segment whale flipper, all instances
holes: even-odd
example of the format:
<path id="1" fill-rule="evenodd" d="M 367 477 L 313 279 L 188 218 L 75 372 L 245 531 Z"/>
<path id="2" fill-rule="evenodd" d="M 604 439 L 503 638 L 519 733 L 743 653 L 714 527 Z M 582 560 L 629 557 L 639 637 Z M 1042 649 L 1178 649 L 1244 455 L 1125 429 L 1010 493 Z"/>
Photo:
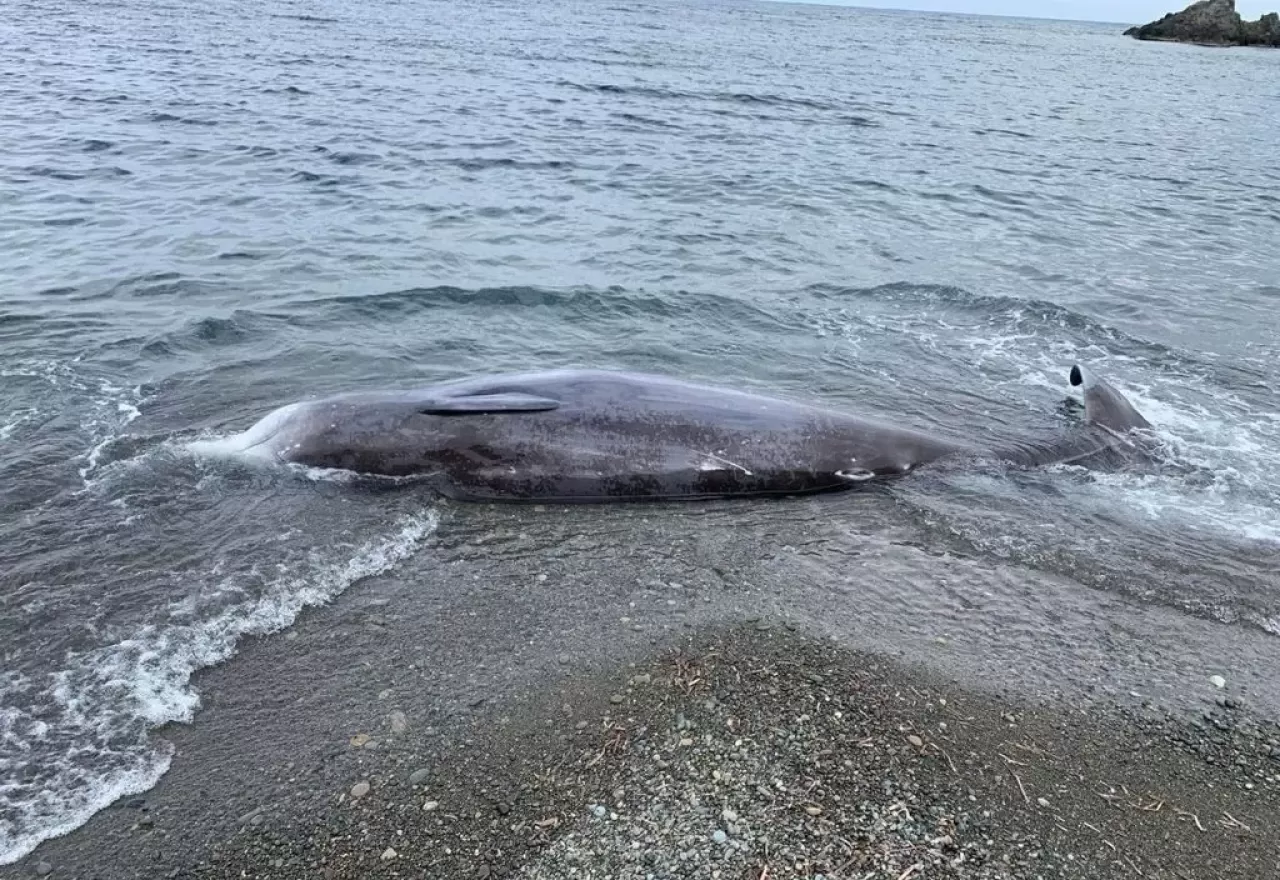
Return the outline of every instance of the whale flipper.
<path id="1" fill-rule="evenodd" d="M 428 415 L 451 416 L 485 414 L 537 412 L 554 410 L 560 408 L 560 402 L 556 400 L 522 393 L 494 393 L 450 397 L 433 400 L 418 406 L 418 412 Z"/>

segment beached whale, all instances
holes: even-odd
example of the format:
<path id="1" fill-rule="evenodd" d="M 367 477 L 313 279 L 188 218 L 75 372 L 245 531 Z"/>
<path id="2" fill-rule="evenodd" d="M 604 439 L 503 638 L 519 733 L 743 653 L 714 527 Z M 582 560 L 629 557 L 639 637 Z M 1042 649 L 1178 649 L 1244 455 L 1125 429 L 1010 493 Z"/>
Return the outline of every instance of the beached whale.
<path id="1" fill-rule="evenodd" d="M 1030 465 L 1083 460 L 1108 450 L 1125 449 L 1132 432 L 1150 425 L 1114 387 L 1075 366 L 1069 380 L 1083 390 L 1084 418 L 1078 427 L 1051 442 L 986 449 L 812 405 L 657 375 L 597 370 L 558 370 L 459 379 L 410 390 L 348 393 L 281 407 L 241 434 L 220 442 L 194 444 L 196 450 L 253 455 L 283 462 L 376 475 L 421 476 L 447 497 L 464 500 L 614 501 L 644 499 L 696 499 L 797 494 L 841 490 L 901 476 L 940 458 L 967 456 Z"/>

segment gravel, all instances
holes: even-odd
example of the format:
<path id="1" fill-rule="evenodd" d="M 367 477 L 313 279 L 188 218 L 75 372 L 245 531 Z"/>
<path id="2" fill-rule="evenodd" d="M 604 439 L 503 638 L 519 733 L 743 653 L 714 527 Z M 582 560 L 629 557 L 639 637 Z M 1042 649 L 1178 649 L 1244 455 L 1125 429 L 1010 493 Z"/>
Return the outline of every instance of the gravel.
<path id="1" fill-rule="evenodd" d="M 1035 877 L 1174 876 L 1191 865 L 1214 866 L 1215 876 L 1253 877 L 1271 858 L 1256 836 L 1242 849 L 1226 816 L 1251 824 L 1228 809 L 1204 805 L 1206 764 L 1150 732 L 1152 722 L 1105 711 L 1038 710 L 962 693 L 947 694 L 880 662 L 799 638 L 779 638 L 765 646 L 740 634 L 698 656 L 677 657 L 656 680 L 668 687 L 669 700 L 615 728 L 626 757 L 598 791 L 610 790 L 608 821 L 578 821 L 516 873 L 522 880 L 641 880 L 664 877 L 748 878 L 881 877 L 1030 878 Z M 1269 828 L 1262 802 L 1233 804 Z M 1280 776 L 1262 776 L 1273 810 Z M 1203 813 L 1219 815 L 1218 827 L 1202 832 Z M 1258 771 L 1256 753 L 1240 766 Z M 1167 718 L 1162 729 L 1182 729 Z"/>
<path id="2" fill-rule="evenodd" d="M 958 878 L 972 880 L 1213 877 L 1246 880 L 1275 875 L 1280 788 L 1280 726 L 1212 703 L 1211 714 L 1228 725 L 1095 705 L 1040 704 L 962 689 L 924 672 L 757 621 L 734 627 L 697 630 L 647 658 L 596 671 L 570 670 L 554 692 L 530 692 L 524 701 L 463 713 L 447 738 L 415 725 L 382 750 L 337 729 L 332 756 L 312 768 L 265 768 L 292 786 L 292 796 L 271 800 L 270 821 L 200 838 L 200 819 L 209 808 L 195 791 L 173 804 L 156 791 L 157 828 L 113 840 L 91 873 L 106 880 L 136 876 L 317 878 L 488 877 L 509 880 L 763 880 Z M 59 873 L 75 851 L 61 850 Z M 228 824 L 246 810 L 232 806 Z"/>

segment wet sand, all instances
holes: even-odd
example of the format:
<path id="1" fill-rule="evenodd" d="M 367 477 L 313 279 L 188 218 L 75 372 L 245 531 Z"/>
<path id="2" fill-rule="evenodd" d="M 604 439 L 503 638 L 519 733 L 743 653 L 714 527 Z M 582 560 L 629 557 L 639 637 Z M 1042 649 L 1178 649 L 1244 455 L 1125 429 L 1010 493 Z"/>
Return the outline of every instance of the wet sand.
<path id="1" fill-rule="evenodd" d="M 1027 635 L 1008 622 L 966 642 L 954 612 L 918 616 L 912 598 L 950 568 L 982 568 L 976 560 L 948 560 L 869 531 L 824 530 L 830 506 L 778 506 L 750 525 L 714 509 L 616 514 L 604 525 L 589 512 L 456 511 L 443 523 L 433 551 L 408 571 L 358 584 L 328 607 L 310 610 L 286 633 L 246 642 L 236 658 L 197 677 L 205 705 L 194 723 L 160 731 L 176 748 L 171 770 L 154 790 L 106 809 L 75 833 L 46 843 L 2 876 L 130 877 L 729 878 L 1266 877 L 1280 870 L 1280 731 L 1267 689 L 1240 685 L 1273 648 L 1270 636 L 1236 637 L 1210 622 L 1161 637 L 1162 612 L 1075 589 L 1075 614 L 1109 633 L 1077 649 L 1090 663 L 1046 655 L 1009 662 Z M 881 572 L 896 558 L 902 609 L 873 603 L 875 585 L 833 601 L 832 578 L 812 571 L 854 541 Z M 1229 653 L 1228 686 L 1216 689 L 1203 672 L 1205 644 Z M 1151 699 L 1135 690 L 1139 671 L 1180 700 Z M 1053 592 L 1040 583 L 1035 603 L 1065 631 Z M 927 556 L 931 582 L 902 561 Z M 764 533 L 772 545 L 806 552 L 760 553 Z M 1089 600 L 1107 608 L 1106 620 L 1090 615 Z M 609 537 L 626 517 L 625 541 Z M 1091 669 L 1111 670 L 1101 688 Z"/>

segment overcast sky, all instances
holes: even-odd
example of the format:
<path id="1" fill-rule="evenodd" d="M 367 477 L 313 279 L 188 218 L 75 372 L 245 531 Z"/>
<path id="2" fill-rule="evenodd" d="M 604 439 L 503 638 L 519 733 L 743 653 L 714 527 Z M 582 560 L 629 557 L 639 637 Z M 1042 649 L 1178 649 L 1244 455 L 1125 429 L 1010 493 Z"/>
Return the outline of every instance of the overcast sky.
<path id="1" fill-rule="evenodd" d="M 1144 23 L 1160 18 L 1166 13 L 1180 10 L 1189 4 L 1192 0 L 818 0 L 842 5 L 988 14 L 1111 22 Z M 1237 0 L 1236 7 L 1242 16 L 1254 20 L 1266 11 L 1280 11 L 1280 0 Z"/>

